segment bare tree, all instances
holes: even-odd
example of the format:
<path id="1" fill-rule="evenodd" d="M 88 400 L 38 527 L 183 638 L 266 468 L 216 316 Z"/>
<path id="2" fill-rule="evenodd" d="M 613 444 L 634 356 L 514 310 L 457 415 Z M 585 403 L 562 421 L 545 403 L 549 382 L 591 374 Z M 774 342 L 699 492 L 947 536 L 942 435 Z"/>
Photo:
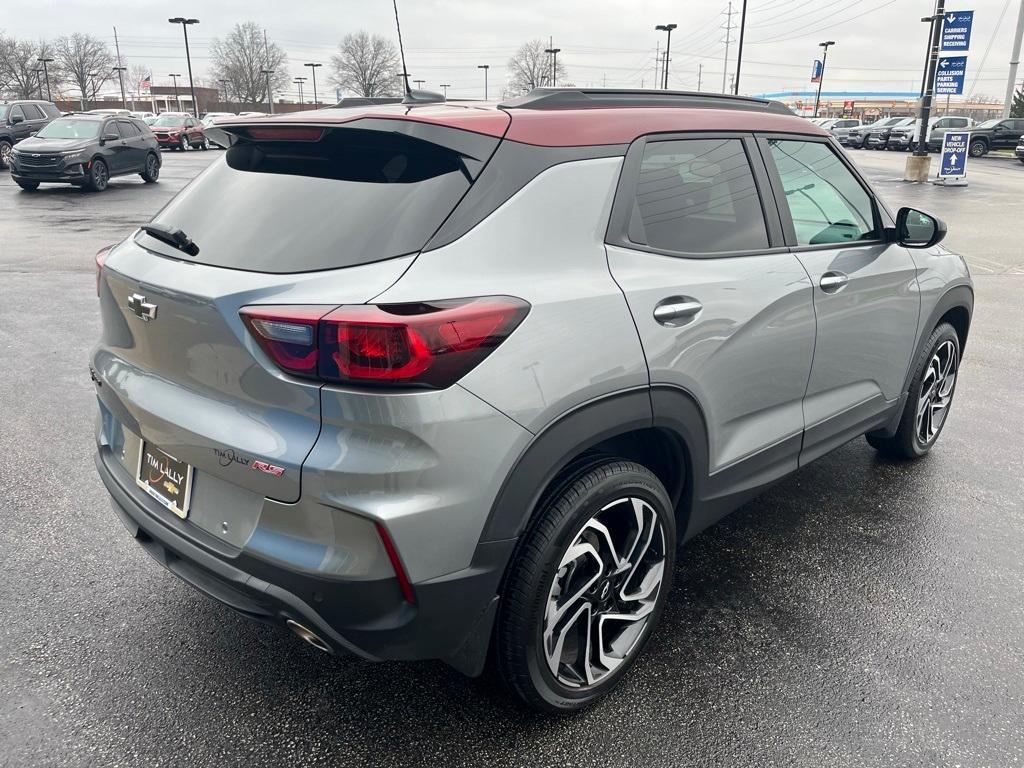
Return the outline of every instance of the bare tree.
<path id="1" fill-rule="evenodd" d="M 65 78 L 80 91 L 83 110 L 90 93 L 99 88 L 111 78 L 114 59 L 107 45 L 100 39 L 81 33 L 75 33 L 69 36 L 61 36 L 56 42 L 54 48 L 54 57 Z"/>
<path id="2" fill-rule="evenodd" d="M 395 96 L 401 92 L 402 84 L 396 76 L 400 71 L 400 61 L 397 47 L 388 39 L 379 35 L 371 35 L 364 30 L 345 36 L 339 45 L 338 53 L 331 57 L 332 72 L 334 84 L 358 96 L 369 97 Z"/>
<path id="3" fill-rule="evenodd" d="M 514 93 L 532 90 L 533 88 L 551 85 L 551 55 L 544 50 L 549 46 L 541 39 L 537 38 L 524 43 L 508 62 L 508 87 Z M 562 62 L 556 59 L 556 74 L 558 82 L 564 82 L 566 71 Z"/>
<path id="4" fill-rule="evenodd" d="M 228 81 L 228 90 L 238 102 L 254 104 L 267 101 L 267 78 L 262 72 L 266 69 L 274 70 L 270 83 L 274 91 L 286 90 L 291 80 L 286 52 L 273 41 L 266 44 L 262 28 L 254 22 L 244 22 L 236 25 L 226 37 L 212 40 L 210 49 L 213 62 L 212 69 L 213 78 L 218 81 L 223 80 Z"/>
<path id="5" fill-rule="evenodd" d="M 38 62 L 39 57 L 47 57 L 53 52 L 50 43 L 16 39 L 0 35 L 0 86 L 4 92 L 16 98 L 36 98 L 41 93 L 41 77 L 34 71 L 42 66 Z M 49 72 L 52 86 L 59 82 L 59 70 L 51 64 Z"/>
<path id="6" fill-rule="evenodd" d="M 125 77 L 126 89 L 135 96 L 138 100 L 142 100 L 144 93 L 141 84 L 143 80 L 152 75 L 151 68 L 142 64 L 132 64 L 128 66 L 128 70 Z"/>

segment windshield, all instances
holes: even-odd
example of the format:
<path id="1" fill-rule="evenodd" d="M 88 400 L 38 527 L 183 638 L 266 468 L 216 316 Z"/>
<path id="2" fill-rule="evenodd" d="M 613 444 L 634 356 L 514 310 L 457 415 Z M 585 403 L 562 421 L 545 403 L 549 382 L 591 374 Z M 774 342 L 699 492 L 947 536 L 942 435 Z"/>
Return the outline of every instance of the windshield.
<path id="1" fill-rule="evenodd" d="M 97 137 L 103 121 L 97 120 L 73 119 L 57 119 L 48 124 L 36 133 L 36 138 L 57 139 L 88 139 Z"/>
<path id="2" fill-rule="evenodd" d="M 177 127 L 183 125 L 184 121 L 184 117 L 174 116 L 163 116 L 156 119 L 156 120 L 152 125 L 159 127 Z"/>
<path id="3" fill-rule="evenodd" d="M 982 129 L 992 128 L 999 124 L 1002 121 L 998 119 L 991 119 L 983 122 L 976 127 Z"/>

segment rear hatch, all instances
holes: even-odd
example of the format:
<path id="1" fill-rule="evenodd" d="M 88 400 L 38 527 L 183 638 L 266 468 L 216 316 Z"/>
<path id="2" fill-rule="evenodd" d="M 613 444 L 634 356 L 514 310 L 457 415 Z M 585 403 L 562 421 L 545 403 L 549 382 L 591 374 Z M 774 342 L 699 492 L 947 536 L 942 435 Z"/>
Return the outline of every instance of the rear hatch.
<path id="1" fill-rule="evenodd" d="M 320 432 L 320 383 L 287 375 L 267 358 L 239 317 L 240 309 L 257 305 L 315 305 L 322 307 L 367 303 L 395 282 L 467 191 L 499 143 L 499 138 L 430 124 L 391 119 L 357 121 L 338 128 L 266 124 L 228 128 L 221 138 L 231 148 L 157 214 L 152 223 L 105 255 L 98 284 L 104 333 L 93 357 L 102 403 L 121 426 L 154 448 L 208 476 L 286 503 L 300 498 L 301 466 Z"/>

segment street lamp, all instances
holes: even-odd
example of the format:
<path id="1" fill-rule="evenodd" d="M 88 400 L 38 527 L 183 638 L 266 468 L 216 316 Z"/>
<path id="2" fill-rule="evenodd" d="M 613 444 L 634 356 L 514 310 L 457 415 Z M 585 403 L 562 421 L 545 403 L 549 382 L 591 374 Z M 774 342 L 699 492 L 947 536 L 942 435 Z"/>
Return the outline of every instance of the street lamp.
<path id="1" fill-rule="evenodd" d="M 178 17 L 168 19 L 168 22 L 174 24 L 181 24 L 183 29 L 187 63 L 194 116 L 198 119 L 198 105 L 195 92 L 191 67 L 190 56 L 187 32 L 187 26 L 199 23 L 199 19 Z"/>
<path id="2" fill-rule="evenodd" d="M 827 41 L 818 44 L 823 48 L 822 70 L 819 77 L 813 117 L 817 118 L 818 114 L 820 99 L 825 71 L 825 67 L 827 60 L 827 53 L 830 46 L 835 45 L 835 41 Z"/>
<path id="3" fill-rule="evenodd" d="M 42 76 L 44 73 L 44 68 L 41 67 L 36 69 L 32 70 L 36 75 L 37 79 L 37 87 L 40 99 L 43 99 L 42 84 L 43 80 Z"/>
<path id="4" fill-rule="evenodd" d="M 305 63 L 304 66 L 311 68 L 312 76 L 312 80 L 314 95 L 314 105 L 317 106 L 318 102 L 316 82 L 316 68 L 323 66 L 319 63 Z"/>
<path id="5" fill-rule="evenodd" d="M 52 102 L 52 98 L 48 76 L 47 64 L 52 62 L 55 60 L 50 57 L 45 58 L 41 57 L 37 61 L 43 65 L 43 70 L 46 84 L 47 96 L 47 100 Z"/>
<path id="6" fill-rule="evenodd" d="M 266 78 L 266 82 L 268 93 L 268 102 L 269 114 L 273 114 L 273 105 L 271 87 L 271 76 L 275 74 L 275 70 L 269 69 L 262 69 L 261 72 Z"/>
<path id="7" fill-rule="evenodd" d="M 111 68 L 118 73 L 122 98 L 122 105 L 123 109 L 127 109 L 127 102 L 125 92 L 123 77 L 123 73 L 127 71 L 127 67 L 121 66 L 115 66 Z"/>
<path id="8" fill-rule="evenodd" d="M 488 63 L 483 65 L 478 65 L 478 69 L 484 69 L 485 85 L 485 101 L 488 100 L 488 73 L 490 65 Z"/>
<path id="9" fill-rule="evenodd" d="M 659 25 L 656 26 L 656 31 L 667 31 L 667 39 L 665 53 L 665 62 L 663 70 L 663 81 L 662 86 L 666 91 L 668 88 L 669 80 L 668 76 L 669 72 L 671 34 L 673 30 L 677 28 L 678 24 L 672 23 L 673 24 Z"/>
<path id="10" fill-rule="evenodd" d="M 98 76 L 98 72 L 89 72 L 88 75 L 91 81 L 92 85 L 92 94 L 91 101 L 95 102 L 97 94 L 96 77 Z"/>
<path id="11" fill-rule="evenodd" d="M 545 53 L 548 53 L 551 57 L 551 83 L 552 87 L 556 87 L 557 83 L 557 54 L 562 50 L 559 48 L 551 48 L 545 49 Z"/>
<path id="12" fill-rule="evenodd" d="M 177 78 L 182 76 L 178 73 L 171 73 L 167 75 L 172 77 L 174 88 L 174 93 L 177 106 L 177 111 L 180 112 L 181 110 L 181 106 L 177 82 Z"/>
<path id="13" fill-rule="evenodd" d="M 422 79 L 416 79 L 412 81 L 417 85 L 417 89 L 421 89 L 424 82 L 426 81 Z"/>
<path id="14" fill-rule="evenodd" d="M 297 77 L 292 81 L 298 85 L 299 93 L 299 101 L 300 107 L 303 103 L 303 83 L 308 79 L 305 77 Z"/>
<path id="15" fill-rule="evenodd" d="M 447 88 L 451 87 L 451 84 L 445 83 L 441 83 L 440 86 L 443 90 L 443 94 L 446 100 L 447 96 Z"/>

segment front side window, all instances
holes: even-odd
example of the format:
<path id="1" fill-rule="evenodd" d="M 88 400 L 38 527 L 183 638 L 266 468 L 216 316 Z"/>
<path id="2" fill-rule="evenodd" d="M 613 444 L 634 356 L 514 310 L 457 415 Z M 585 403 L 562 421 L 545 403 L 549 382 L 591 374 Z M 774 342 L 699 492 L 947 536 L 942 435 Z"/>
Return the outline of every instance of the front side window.
<path id="1" fill-rule="evenodd" d="M 16 117 L 20 117 L 24 119 L 24 112 L 20 105 L 16 105 L 11 108 L 10 115 L 10 120 L 13 121 Z"/>
<path id="2" fill-rule="evenodd" d="M 688 139 L 649 143 L 645 147 L 635 194 L 635 202 L 629 228 L 629 240 L 657 249 L 690 254 L 710 254 L 767 249 L 769 242 L 760 199 L 742 139 L 736 138 Z"/>
<path id="3" fill-rule="evenodd" d="M 768 144 L 780 177 L 799 245 L 841 244 L 874 239 L 878 237 L 873 205 L 869 194 L 827 144 L 819 142 L 771 139 Z"/>

